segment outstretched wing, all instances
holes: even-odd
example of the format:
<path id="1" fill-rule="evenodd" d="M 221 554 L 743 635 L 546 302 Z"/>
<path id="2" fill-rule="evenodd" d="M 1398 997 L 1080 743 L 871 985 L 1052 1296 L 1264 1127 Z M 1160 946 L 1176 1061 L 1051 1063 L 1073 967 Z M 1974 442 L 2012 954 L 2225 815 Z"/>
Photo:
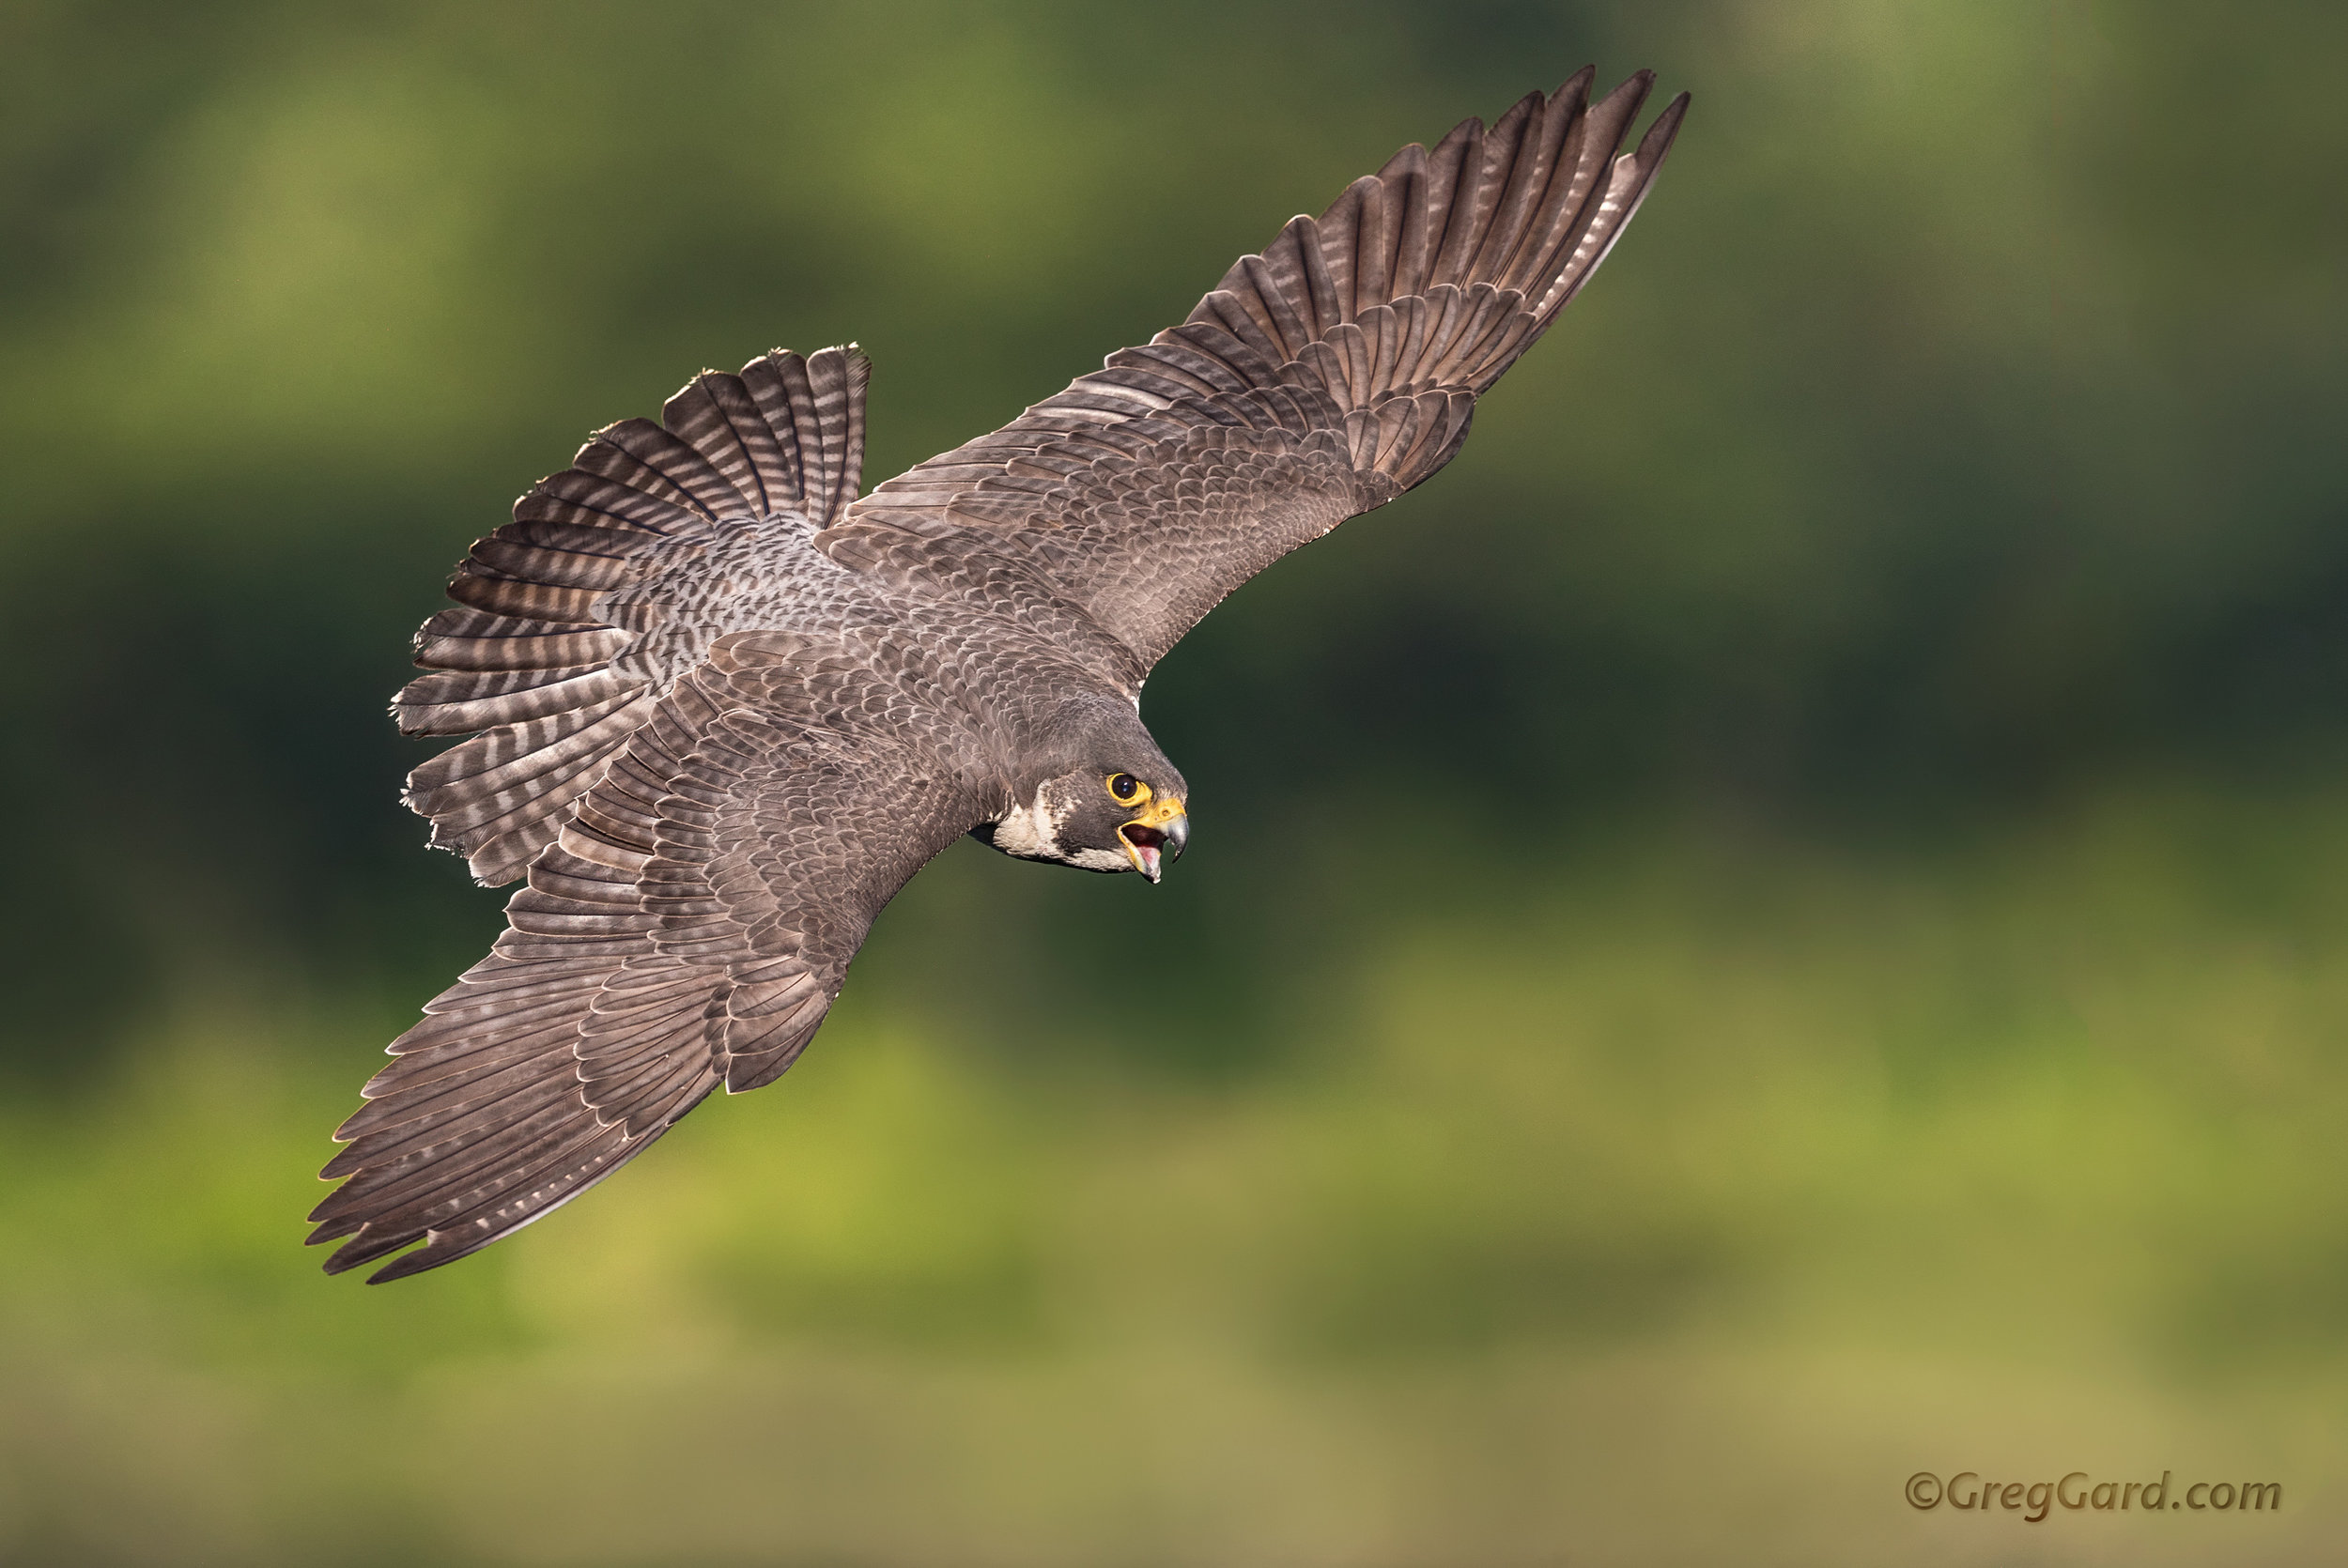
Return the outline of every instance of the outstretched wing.
<path id="1" fill-rule="evenodd" d="M 335 1135 L 348 1145 L 321 1173 L 346 1181 L 315 1210 L 313 1243 L 340 1239 L 328 1272 L 367 1265 L 423 1240 L 371 1277 L 379 1283 L 457 1259 L 550 1212 L 635 1156 L 720 1084 L 736 1092 L 768 1084 L 796 1059 L 818 1027 L 875 915 L 919 869 L 978 822 L 981 809 L 931 733 L 907 721 L 903 689 L 851 658 L 815 658 L 785 633 L 725 639 L 653 708 L 509 903 L 507 933 L 390 1049 L 396 1058 L 363 1091 L 369 1100 Z"/>
<path id="2" fill-rule="evenodd" d="M 1540 334 L 1596 269 L 1630 219 L 1668 150 L 1688 101 L 1675 99 L 1629 155 L 1615 154 L 1653 80 L 1644 71 L 1592 106 L 1586 69 L 1550 98 L 1532 93 L 1490 129 L 1471 118 L 1429 151 L 1414 144 L 1352 187 L 1319 219 L 1295 218 L 1262 254 L 1243 257 L 1182 324 L 1125 351 L 1005 427 L 881 484 L 816 543 L 851 565 L 887 552 L 892 535 L 944 539 L 975 531 L 996 548 L 1028 555 L 1059 590 L 1130 647 L 1147 669 L 1230 591 L 1291 549 L 1420 483 L 1446 462 L 1464 438 L 1475 401 Z"/>
<path id="3" fill-rule="evenodd" d="M 466 854 L 483 884 L 511 882 L 555 836 L 572 807 L 664 693 L 727 629 L 708 563 L 747 533 L 759 532 L 765 571 L 788 570 L 794 550 L 771 548 L 837 520 L 856 496 L 861 469 L 867 360 L 852 347 L 826 349 L 807 359 L 780 349 L 749 362 L 737 376 L 704 371 L 667 402 L 662 423 L 631 418 L 596 432 L 565 470 L 542 481 L 515 503 L 513 521 L 475 544 L 447 587 L 459 607 L 432 616 L 418 633 L 416 663 L 435 671 L 408 684 L 392 707 L 404 732 L 422 735 L 481 733 L 413 770 L 404 799 L 433 822 L 433 844 Z"/>

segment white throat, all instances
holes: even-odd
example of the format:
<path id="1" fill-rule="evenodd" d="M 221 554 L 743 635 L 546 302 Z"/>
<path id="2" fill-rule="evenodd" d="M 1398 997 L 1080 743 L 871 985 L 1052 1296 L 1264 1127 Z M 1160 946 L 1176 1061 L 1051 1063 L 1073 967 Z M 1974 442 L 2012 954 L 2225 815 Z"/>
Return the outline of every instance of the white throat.
<path id="1" fill-rule="evenodd" d="M 1046 798 L 1047 785 L 1040 785 L 1031 803 L 1016 805 L 996 823 L 992 841 L 996 849 L 1015 857 L 1059 859 L 1058 828 L 1067 814 L 1066 807 L 1055 814 Z"/>

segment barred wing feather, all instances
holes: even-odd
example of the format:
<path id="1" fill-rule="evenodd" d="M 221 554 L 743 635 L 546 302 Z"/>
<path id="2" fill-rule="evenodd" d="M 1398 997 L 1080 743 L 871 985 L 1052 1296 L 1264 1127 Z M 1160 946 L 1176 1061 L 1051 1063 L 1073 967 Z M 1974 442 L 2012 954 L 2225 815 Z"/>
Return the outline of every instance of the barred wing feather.
<path id="1" fill-rule="evenodd" d="M 878 555 L 892 533 L 943 538 L 964 529 L 1035 559 L 1066 594 L 1128 644 L 1146 670 L 1227 593 L 1290 550 L 1420 483 L 1446 463 L 1465 438 L 1475 401 L 1547 330 L 1619 238 L 1669 150 L 1688 100 L 1675 99 L 1629 154 L 1616 151 L 1653 82 L 1644 71 L 1594 105 L 1586 69 L 1550 97 L 1531 93 L 1491 127 L 1468 119 L 1429 151 L 1414 144 L 1349 188 L 1319 219 L 1297 217 L 1262 254 L 1242 257 L 1182 324 L 1125 351 L 1004 427 L 882 484 L 816 543 L 850 564 Z"/>

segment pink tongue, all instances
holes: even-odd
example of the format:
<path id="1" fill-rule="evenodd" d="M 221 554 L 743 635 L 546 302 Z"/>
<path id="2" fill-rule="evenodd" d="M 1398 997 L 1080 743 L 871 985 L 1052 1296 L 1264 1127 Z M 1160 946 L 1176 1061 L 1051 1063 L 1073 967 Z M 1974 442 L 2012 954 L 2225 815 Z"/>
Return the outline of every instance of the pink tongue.
<path id="1" fill-rule="evenodd" d="M 1143 845 L 1135 847 L 1141 861 L 1144 874 L 1154 881 L 1158 875 L 1160 853 L 1155 847 Z"/>

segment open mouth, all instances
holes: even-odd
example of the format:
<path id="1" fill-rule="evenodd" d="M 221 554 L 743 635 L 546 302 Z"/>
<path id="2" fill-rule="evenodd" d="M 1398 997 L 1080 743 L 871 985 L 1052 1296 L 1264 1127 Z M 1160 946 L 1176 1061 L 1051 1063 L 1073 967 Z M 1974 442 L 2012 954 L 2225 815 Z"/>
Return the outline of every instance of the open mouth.
<path id="1" fill-rule="evenodd" d="M 1128 823 L 1119 828 L 1119 836 L 1140 871 L 1153 884 L 1159 881 L 1161 874 L 1162 851 L 1168 836 L 1159 829 L 1137 823 Z"/>

